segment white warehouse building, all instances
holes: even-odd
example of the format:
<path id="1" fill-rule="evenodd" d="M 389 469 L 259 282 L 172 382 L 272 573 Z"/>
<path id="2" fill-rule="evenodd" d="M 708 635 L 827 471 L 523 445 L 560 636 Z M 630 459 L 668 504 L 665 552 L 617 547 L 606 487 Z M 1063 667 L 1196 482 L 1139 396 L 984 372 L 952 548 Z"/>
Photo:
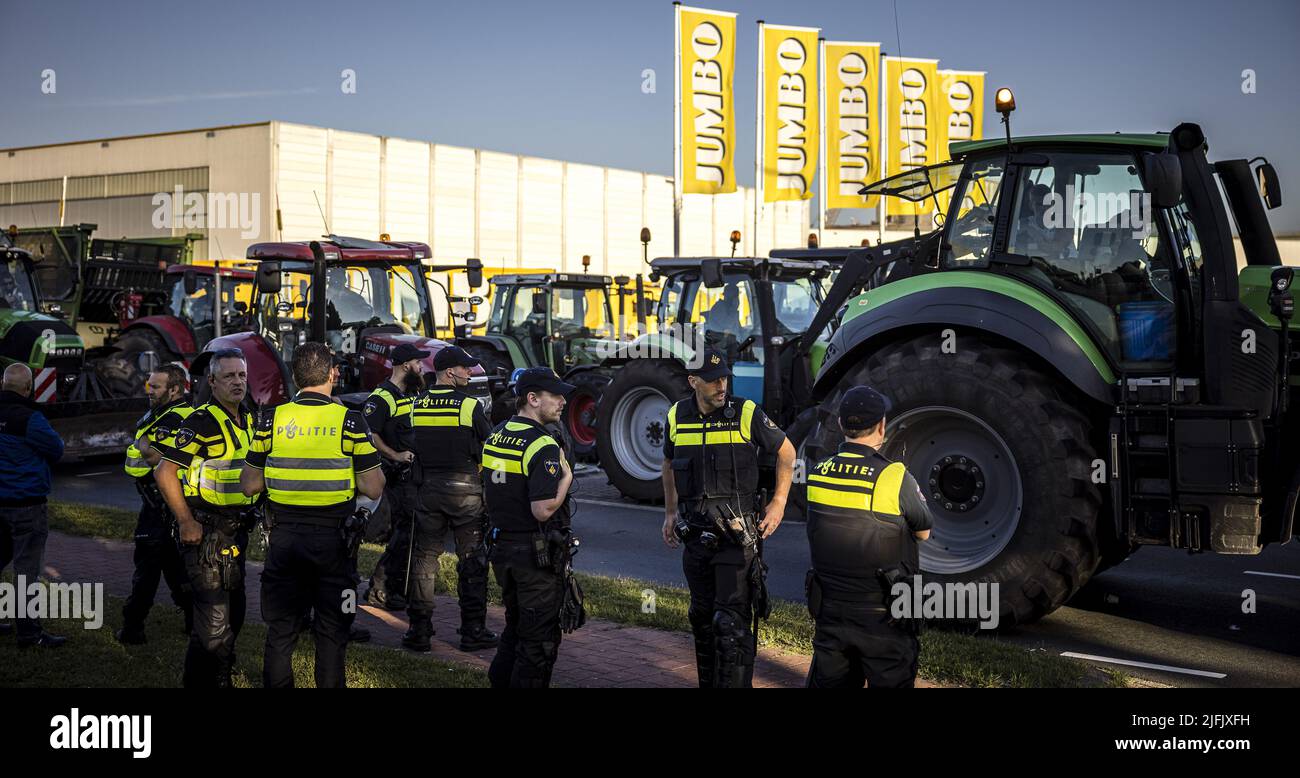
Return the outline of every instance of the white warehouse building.
<path id="1" fill-rule="evenodd" d="M 195 251 L 196 259 L 240 259 L 253 242 L 311 240 L 327 232 L 373 239 L 386 232 L 394 239 L 427 242 L 438 262 L 478 257 L 490 268 L 549 268 L 580 272 L 584 255 L 590 256 L 590 272 L 631 275 L 643 270 L 640 228 L 651 229 L 650 257 L 673 254 L 673 188 L 671 178 L 660 175 L 276 121 L 0 150 L 0 225 L 45 226 L 63 223 L 97 223 L 96 237 L 113 238 L 204 234 Z M 686 195 L 681 218 L 682 255 L 729 255 L 731 230 L 743 233 L 737 254 L 765 253 L 773 247 L 799 247 L 807 241 L 810 204 L 803 202 L 767 205 L 754 247 L 752 188 L 726 196 Z M 166 207 L 178 192 L 181 196 L 169 219 Z"/>

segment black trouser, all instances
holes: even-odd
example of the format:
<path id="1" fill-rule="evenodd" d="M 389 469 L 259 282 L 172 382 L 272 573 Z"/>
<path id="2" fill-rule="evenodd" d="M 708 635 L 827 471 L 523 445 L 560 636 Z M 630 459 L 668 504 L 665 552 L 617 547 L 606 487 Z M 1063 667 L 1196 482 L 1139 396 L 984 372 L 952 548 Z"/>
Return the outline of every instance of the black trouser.
<path id="1" fill-rule="evenodd" d="M 920 645 L 917 638 L 902 628 L 888 623 L 888 614 L 881 606 L 824 599 L 818 614 L 813 642 L 814 652 L 807 681 L 809 688 L 862 688 L 864 681 L 872 688 L 911 688 L 915 683 Z"/>
<path id="2" fill-rule="evenodd" d="M 435 585 L 446 532 L 450 528 L 453 532 L 457 557 L 458 588 L 462 635 L 480 631 L 484 627 L 487 603 L 488 567 L 483 540 L 485 512 L 481 482 L 476 474 L 427 474 L 418 491 L 418 505 L 408 601 L 408 612 L 412 628 L 417 634 L 426 637 L 432 634 L 431 616 L 434 606 Z"/>
<path id="3" fill-rule="evenodd" d="M 506 623 L 497 652 L 489 668 L 489 680 L 493 688 L 519 687 L 526 688 L 545 688 L 549 685 L 562 634 L 559 621 L 563 579 L 549 567 L 537 568 L 531 541 L 499 539 L 492 548 L 491 563 L 496 579 L 502 590 L 502 598 L 506 613 Z"/>
<path id="4" fill-rule="evenodd" d="M 173 517 L 165 508 L 155 508 L 146 503 L 141 507 L 135 531 L 134 568 L 130 592 L 123 607 L 124 629 L 126 633 L 142 633 L 149 612 L 154 602 L 160 580 L 165 578 L 173 603 L 184 611 L 187 632 L 192 631 L 192 598 L 189 581 L 179 548 L 171 532 Z"/>
<path id="5" fill-rule="evenodd" d="M 410 546 L 417 505 L 416 487 L 409 481 L 398 481 L 395 475 L 386 485 L 383 498 L 389 512 L 390 534 L 384 550 L 376 564 L 369 582 L 370 590 L 379 593 L 381 597 L 403 596 L 407 589 L 406 575 L 408 559 L 411 553 Z"/>
<path id="6" fill-rule="evenodd" d="M 754 658 L 754 638 L 751 631 L 752 603 L 749 575 L 754 553 L 726 539 L 722 539 L 716 551 L 710 551 L 699 539 L 686 542 L 683 555 L 683 569 L 690 591 L 688 617 L 694 637 L 698 680 L 700 688 L 731 688 L 752 686 Z"/>
<path id="7" fill-rule="evenodd" d="M 15 586 L 19 576 L 23 576 L 28 586 L 37 583 L 43 570 L 43 555 L 48 533 L 48 520 L 46 503 L 29 506 L 0 506 L 0 573 L 13 561 Z M 16 620 L 19 640 L 35 640 L 43 632 L 38 618 L 20 618 Z M 26 592 L 18 592 L 17 596 L 26 596 Z"/>
<path id="8" fill-rule="evenodd" d="M 231 520 L 218 520 L 218 527 L 210 523 L 213 519 L 203 518 L 204 541 L 197 545 L 185 545 L 181 551 L 182 562 L 191 587 L 193 607 L 193 625 L 184 661 L 183 683 L 186 688 L 229 687 L 235 658 L 235 644 L 246 615 L 245 585 L 243 579 L 248 541 L 248 531 L 235 529 Z M 215 533 L 222 547 L 238 546 L 240 553 L 236 558 L 237 580 L 223 580 L 219 568 L 201 560 L 200 552 L 209 536 Z"/>
<path id="9" fill-rule="evenodd" d="M 338 527 L 278 522 L 270 533 L 271 539 L 262 576 L 261 609 L 267 632 L 264 660 L 263 681 L 265 687 L 292 687 L 294 683 L 291 661 L 306 608 L 314 609 L 313 629 L 315 641 L 315 680 L 317 688 L 341 688 L 345 686 L 345 660 L 350 628 L 355 617 L 358 578 L 355 565 L 348 553 Z"/>

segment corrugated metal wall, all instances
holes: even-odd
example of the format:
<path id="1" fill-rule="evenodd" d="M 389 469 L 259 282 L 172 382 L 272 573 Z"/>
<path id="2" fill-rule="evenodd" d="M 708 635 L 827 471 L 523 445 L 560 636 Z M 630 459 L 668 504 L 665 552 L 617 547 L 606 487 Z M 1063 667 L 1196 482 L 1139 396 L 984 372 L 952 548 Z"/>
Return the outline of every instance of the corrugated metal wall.
<path id="1" fill-rule="evenodd" d="M 312 192 L 317 191 L 333 232 L 372 238 L 385 231 L 395 239 L 428 241 L 438 261 L 454 261 L 475 255 L 491 267 L 520 267 L 580 270 L 583 255 L 590 256 L 592 272 L 633 274 L 642 268 L 641 227 L 652 229 L 649 257 L 672 254 L 672 179 L 652 174 L 276 122 L 271 135 L 279 150 L 275 182 L 284 218 L 283 240 L 310 240 L 325 231 Z M 734 228 L 742 231 L 743 242 L 737 253 L 753 253 L 753 210 L 751 189 L 720 197 L 686 196 L 682 215 L 682 253 L 687 255 L 730 254 L 729 235 Z M 807 239 L 808 203 L 781 203 L 765 207 L 757 248 L 764 253 L 774 246 L 798 246 Z"/>

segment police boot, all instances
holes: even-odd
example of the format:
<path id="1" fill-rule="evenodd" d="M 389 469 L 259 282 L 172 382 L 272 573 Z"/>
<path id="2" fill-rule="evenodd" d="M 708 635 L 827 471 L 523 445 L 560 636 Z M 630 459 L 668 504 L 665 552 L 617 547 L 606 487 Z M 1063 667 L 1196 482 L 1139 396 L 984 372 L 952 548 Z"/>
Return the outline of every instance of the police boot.
<path id="1" fill-rule="evenodd" d="M 715 654 L 713 668 L 713 683 L 716 688 L 748 688 L 751 684 L 753 660 L 748 651 L 748 632 L 732 612 L 719 611 L 714 615 L 713 626 L 715 645 Z"/>
<path id="2" fill-rule="evenodd" d="M 712 688 L 713 684 L 714 662 L 715 653 L 711 614 L 688 611 L 688 619 L 691 625 L 694 642 L 694 649 L 697 668 L 697 680 L 699 688 Z"/>
<path id="3" fill-rule="evenodd" d="M 366 603 L 371 606 L 391 611 L 401 611 L 407 609 L 408 603 L 405 597 L 399 592 L 388 592 L 384 588 L 371 585 L 367 592 Z"/>
<path id="4" fill-rule="evenodd" d="M 431 614 L 415 613 L 410 616 L 410 627 L 403 636 L 401 643 L 403 647 L 417 652 L 424 653 L 431 651 L 431 639 L 435 632 L 431 622 Z"/>
<path id="5" fill-rule="evenodd" d="M 463 625 L 458 631 L 461 636 L 459 647 L 461 651 L 470 652 L 497 647 L 500 635 L 486 628 L 485 624 L 481 623 L 473 625 Z"/>

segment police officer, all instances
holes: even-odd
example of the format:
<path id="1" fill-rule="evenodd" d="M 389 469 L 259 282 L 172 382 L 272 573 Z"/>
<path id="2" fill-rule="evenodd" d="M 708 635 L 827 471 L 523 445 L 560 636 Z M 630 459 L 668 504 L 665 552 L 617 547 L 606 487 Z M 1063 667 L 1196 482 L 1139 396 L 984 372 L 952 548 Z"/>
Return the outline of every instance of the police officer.
<path id="1" fill-rule="evenodd" d="M 515 384 L 516 414 L 493 430 L 482 450 L 484 490 L 493 545 L 491 562 L 506 611 L 506 626 L 488 672 L 492 688 L 519 687 L 548 688 L 561 637 L 560 614 L 564 580 L 554 561 L 568 553 L 567 533 L 569 516 L 566 499 L 574 477 L 557 441 L 543 427 L 559 421 L 566 397 L 575 387 L 561 381 L 550 368 L 538 367 L 521 370 Z"/>
<path id="2" fill-rule="evenodd" d="M 166 580 L 173 602 L 184 612 L 186 635 L 192 631 L 192 600 L 184 567 L 172 531 L 175 521 L 170 513 L 154 478 L 154 469 L 161 460 L 160 445 L 170 445 L 176 431 L 193 410 L 186 396 L 187 375 L 181 367 L 169 364 L 161 367 L 149 376 L 146 388 L 151 408 L 137 424 L 133 441 L 127 448 L 124 469 L 132 477 L 142 498 L 142 504 L 135 530 L 134 569 L 130 592 L 123 608 L 124 626 L 115 633 L 116 639 L 125 644 L 142 644 L 146 642 L 144 627 L 161 578 Z"/>
<path id="3" fill-rule="evenodd" d="M 405 579 L 417 498 L 413 469 L 415 459 L 411 421 L 412 399 L 421 389 L 421 361 L 430 354 L 404 342 L 391 351 L 392 371 L 389 379 L 375 388 L 362 407 L 371 434 L 372 441 L 382 458 L 386 484 L 384 495 L 391 531 L 385 550 L 376 564 L 369 583 L 367 603 L 390 610 L 400 610 L 407 607 L 405 592 L 409 587 Z"/>
<path id="4" fill-rule="evenodd" d="M 190 414 L 176 432 L 171 444 L 161 447 L 162 460 L 155 473 L 156 482 L 178 524 L 182 558 L 193 596 L 193 628 L 186 654 L 183 681 L 186 687 L 230 687 L 237 636 L 244 622 L 246 607 L 244 569 L 249 530 L 255 520 L 251 508 L 252 500 L 240 491 L 239 478 L 253 430 L 251 416 L 240 408 L 247 391 L 247 365 L 240 350 L 231 349 L 214 352 L 207 368 L 213 399 Z"/>
<path id="5" fill-rule="evenodd" d="M 729 367 L 720 351 L 707 348 L 699 366 L 687 371 L 693 394 L 670 407 L 667 416 L 668 435 L 664 444 L 663 479 L 666 513 L 662 531 L 664 542 L 673 548 L 684 544 L 683 567 L 690 591 L 688 616 L 694 636 L 699 687 L 751 687 L 756 640 L 750 628 L 761 569 L 757 562 L 759 539 L 769 537 L 781 522 L 793 474 L 795 450 L 784 434 L 753 401 L 728 396 Z M 759 453 L 777 455 L 775 492 L 766 506 L 757 505 Z"/>
<path id="6" fill-rule="evenodd" d="M 845 393 L 838 414 L 846 438 L 838 453 L 813 467 L 808 473 L 808 532 L 813 567 L 808 580 L 809 609 L 815 619 L 814 654 L 808 677 L 809 687 L 862 687 L 864 679 L 870 687 L 911 687 L 915 683 L 919 642 L 907 625 L 891 623 L 886 600 L 890 578 L 907 578 L 919 572 L 917 542 L 928 539 L 932 522 L 923 494 L 902 463 L 892 462 L 878 451 L 884 440 L 885 416 L 891 407 L 886 397 L 870 387 L 858 386 Z"/>
<path id="7" fill-rule="evenodd" d="M 486 522 L 480 464 L 483 445 L 492 430 L 482 402 L 462 391 L 469 383 L 472 368 L 480 363 L 458 346 L 445 346 L 433 358 L 437 382 L 414 400 L 412 416 L 415 446 L 421 470 L 416 526 L 412 541 L 408 613 L 411 626 L 402 641 L 404 647 L 427 653 L 434 631 L 431 620 L 439 554 L 448 528 L 452 530 L 456 544 L 459 604 L 461 613 L 460 650 L 472 651 L 495 647 L 499 636 L 485 628 L 488 566 L 485 542 Z"/>
<path id="8" fill-rule="evenodd" d="M 270 540 L 261 586 L 262 616 L 267 628 L 262 681 L 267 688 L 294 686 L 291 661 L 305 607 L 314 608 L 315 681 L 318 688 L 345 686 L 344 670 L 349 629 L 355 616 L 357 576 L 354 559 L 362 528 L 353 524 L 358 492 L 373 500 L 382 496 L 385 478 L 363 414 L 330 399 L 338 371 L 327 345 L 310 341 L 295 348 L 292 367 L 294 382 L 301 389 L 293 401 L 261 414 L 241 480 L 242 493 L 251 496 L 266 491 Z"/>

